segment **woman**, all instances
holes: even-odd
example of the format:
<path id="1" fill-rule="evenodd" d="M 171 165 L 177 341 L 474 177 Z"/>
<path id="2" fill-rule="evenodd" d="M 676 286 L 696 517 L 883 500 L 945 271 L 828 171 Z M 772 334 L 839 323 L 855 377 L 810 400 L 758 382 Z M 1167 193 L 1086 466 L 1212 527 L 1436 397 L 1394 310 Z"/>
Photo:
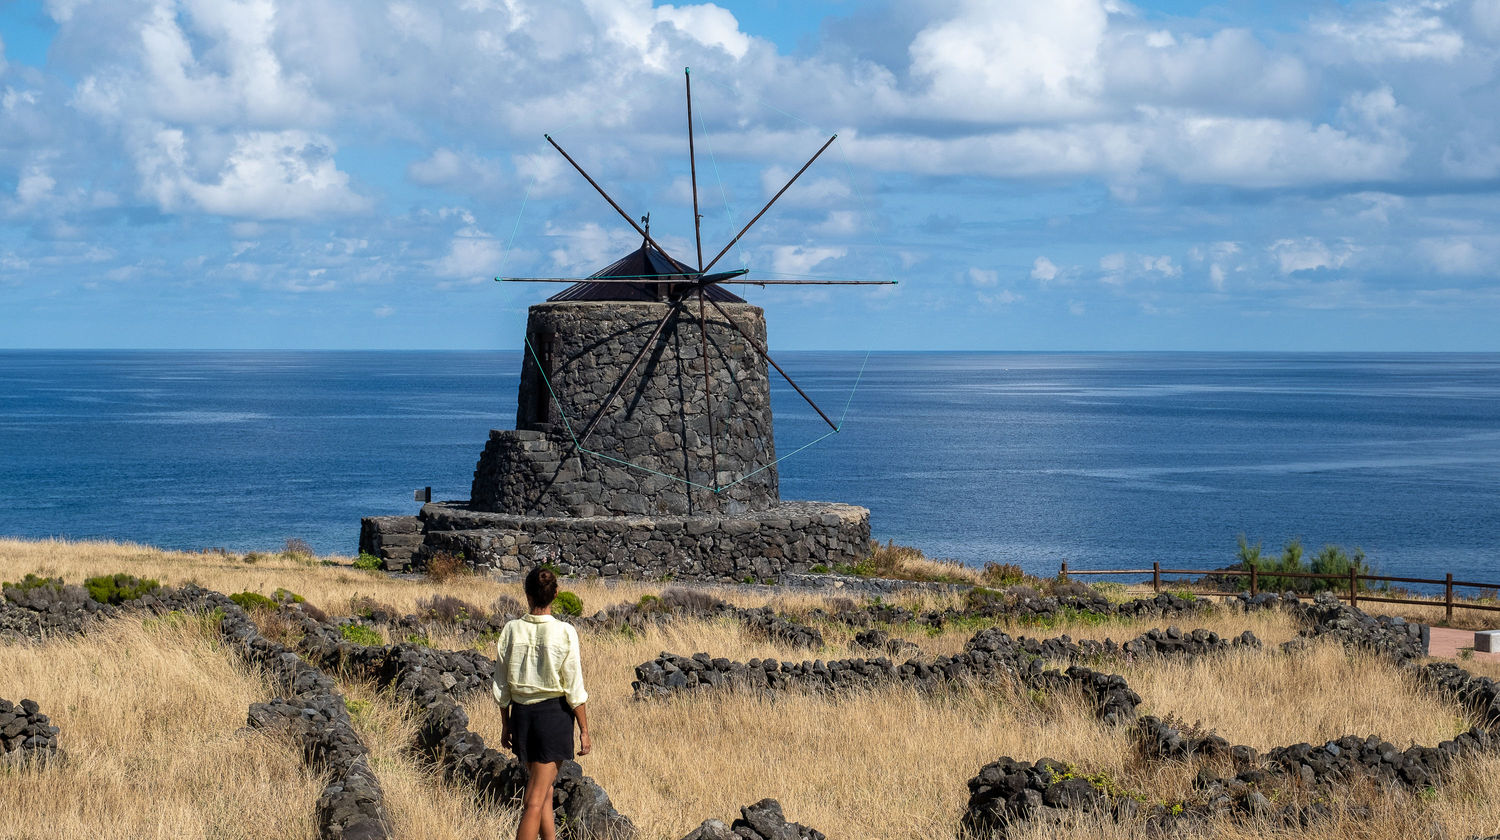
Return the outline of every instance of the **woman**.
<path id="1" fill-rule="evenodd" d="M 507 623 L 497 643 L 498 656 L 493 692 L 502 709 L 502 747 L 512 751 L 528 770 L 523 812 L 515 838 L 521 840 L 554 840 L 553 787 L 561 762 L 574 758 L 573 725 L 575 718 L 579 729 L 579 755 L 587 755 L 591 748 L 577 633 L 573 626 L 551 616 L 551 605 L 557 594 L 557 576 L 549 569 L 537 566 L 528 573 L 523 583 L 530 614 Z"/>

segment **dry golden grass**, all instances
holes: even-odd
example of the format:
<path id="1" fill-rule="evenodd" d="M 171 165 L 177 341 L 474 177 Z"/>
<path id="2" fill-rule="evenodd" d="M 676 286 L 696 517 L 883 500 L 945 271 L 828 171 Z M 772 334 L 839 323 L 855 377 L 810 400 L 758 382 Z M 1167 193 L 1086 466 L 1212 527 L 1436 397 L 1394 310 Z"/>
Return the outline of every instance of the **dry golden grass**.
<path id="1" fill-rule="evenodd" d="M 68 758 L 61 765 L 0 773 L 0 837 L 44 840 L 97 840 L 101 838 L 254 838 L 313 838 L 313 807 L 323 784 L 304 769 L 299 750 L 283 741 L 242 730 L 250 703 L 269 699 L 272 693 L 263 680 L 243 669 L 213 643 L 202 623 L 121 619 L 83 638 L 53 642 L 43 647 L 20 645 L 0 646 L 0 697 L 35 699 L 61 730 L 59 738 Z"/>
<path id="2" fill-rule="evenodd" d="M 1361 601 L 1360 607 L 1366 610 L 1401 616 L 1409 621 L 1464 629 L 1479 630 L 1500 628 L 1500 611 L 1462 608 L 1456 604 L 1452 622 L 1446 621 L 1446 609 L 1442 599 L 1434 599 L 1431 604 L 1392 604 Z M 1471 602 L 1491 607 L 1500 606 L 1494 599 Z M 1425 597 L 1403 595 L 1399 597 L 1411 597 L 1415 600 L 1429 600 Z"/>
<path id="3" fill-rule="evenodd" d="M 1111 762 L 1127 748 L 1124 733 L 1103 730 L 1075 697 L 1041 708 L 1009 691 L 971 692 L 936 701 L 897 688 L 843 699 L 793 694 L 769 699 L 733 693 L 679 698 L 668 702 L 637 702 L 631 699 L 632 667 L 664 650 L 684 652 L 707 650 L 739 660 L 768 656 L 801 660 L 807 652 L 775 646 L 747 636 L 732 622 L 685 622 L 651 630 L 632 638 L 616 634 L 585 634 L 584 652 L 595 753 L 582 759 L 585 772 L 597 779 L 648 838 L 680 838 L 707 817 L 736 815 L 739 807 L 767 796 L 780 799 L 789 817 L 837 837 L 894 838 L 951 836 L 967 795 L 963 784 L 980 766 L 1005 752 L 1067 755 L 1083 761 Z M 468 706 L 473 728 L 493 744 L 501 728 L 495 704 L 479 697 Z"/>
<path id="4" fill-rule="evenodd" d="M 1111 669 L 1121 674 L 1142 698 L 1141 714 L 1174 714 L 1188 722 L 1200 721 L 1233 743 L 1264 749 L 1301 742 L 1318 743 L 1345 735 L 1377 734 L 1401 747 L 1417 744 L 1434 745 L 1470 728 L 1460 706 L 1433 698 L 1393 665 L 1382 659 L 1363 655 L 1351 656 L 1334 643 L 1315 644 L 1305 653 L 1289 656 L 1270 650 L 1244 650 L 1190 663 L 1142 661 Z"/>
<path id="5" fill-rule="evenodd" d="M 711 653 L 739 660 L 769 656 L 795 660 L 848 656 L 849 628 L 823 627 L 829 646 L 818 652 L 784 648 L 749 635 L 736 621 L 680 621 L 635 634 L 584 632 L 583 640 L 596 752 L 581 761 L 649 840 L 675 840 L 708 817 L 732 818 L 740 806 L 768 796 L 781 800 L 789 817 L 842 838 L 953 837 L 967 795 L 965 783 L 982 765 L 1002 755 L 1067 760 L 1160 802 L 1190 792 L 1193 769 L 1175 762 L 1143 765 L 1133 756 L 1127 731 L 1101 728 L 1081 697 L 974 688 L 932 698 L 894 689 L 840 698 L 791 694 L 772 699 L 731 693 L 635 703 L 630 688 L 634 666 L 663 651 Z M 28 811 L 63 820 L 47 837 L 145 836 L 306 837 L 318 788 L 286 745 L 235 734 L 249 703 L 267 696 L 266 688 L 189 629 L 141 630 L 139 620 L 118 622 L 121 630 L 37 647 L 0 647 L 0 697 L 33 696 L 63 727 L 63 745 L 76 755 L 69 765 L 35 774 L 44 780 L 0 787 L 0 836 L 27 837 Z M 1165 662 L 1117 663 L 1152 713 L 1202 721 L 1233 741 L 1264 747 L 1375 732 L 1396 743 L 1435 743 L 1461 728 L 1459 711 L 1420 692 L 1389 665 L 1316 645 L 1300 658 L 1247 650 L 1199 666 Z M 29 571 L 80 579 L 121 570 L 175 584 L 191 581 L 222 591 L 293 589 L 335 615 L 361 594 L 412 612 L 419 598 L 442 592 L 485 606 L 500 595 L 519 596 L 518 585 L 467 575 L 436 585 L 273 556 L 251 564 L 222 555 L 169 553 L 129 545 L 0 541 L 0 578 L 14 580 Z M 423 840 L 504 836 L 513 831 L 513 812 L 476 803 L 468 790 L 439 782 L 434 773 L 406 753 L 414 725 L 400 704 L 356 684 L 346 686 L 399 832 Z M 1367 796 L 1378 818 L 1363 826 L 1344 819 L 1295 835 L 1393 840 L 1438 821 L 1456 838 L 1500 830 L 1500 808 L 1484 786 L 1500 769 L 1500 759 L 1485 759 L 1431 797 Z M 1227 611 L 1179 622 L 1230 636 L 1249 628 L 1270 646 L 1294 635 L 1297 627 L 1280 612 L 1235 615 Z M 211 769 L 187 760 L 160 762 L 132 733 L 186 717 L 185 754 L 213 758 Z M 568 582 L 590 611 L 662 591 L 664 583 Z M 717 593 L 737 604 L 803 611 L 829 603 L 824 594 L 726 588 Z M 1007 627 L 1012 634 L 1126 639 L 1164 622 L 1152 620 L 1047 628 Z M 901 632 L 931 654 L 955 652 L 977 627 L 965 625 L 936 634 Z M 473 728 L 494 746 L 499 738 L 499 712 L 484 695 L 468 702 Z M 1133 829 L 1087 823 L 1077 828 L 1038 830 L 1027 837 L 1144 837 Z M 1288 835 L 1260 827 L 1222 826 L 1206 835 L 1239 838 Z M 919 610 L 953 604 L 950 596 L 917 594 L 896 599 Z M 156 807 L 116 816 L 144 797 L 161 800 L 169 829 L 157 829 Z M 128 706 L 127 726 L 94 717 L 115 707 Z M 467 644 L 452 638 L 435 638 L 440 646 Z M 42 801 L 58 788 L 73 794 Z"/>
<path id="6" fill-rule="evenodd" d="M 410 746 L 414 740 L 417 726 L 409 708 L 373 691 L 369 685 L 351 683 L 344 686 L 352 709 L 351 716 L 362 739 L 371 752 L 371 763 L 385 792 L 387 809 L 398 836 L 410 840 L 469 840 L 473 838 L 505 838 L 514 836 L 518 814 L 516 810 L 488 806 L 478 801 L 472 789 L 444 782 L 438 773 L 410 753 Z"/>

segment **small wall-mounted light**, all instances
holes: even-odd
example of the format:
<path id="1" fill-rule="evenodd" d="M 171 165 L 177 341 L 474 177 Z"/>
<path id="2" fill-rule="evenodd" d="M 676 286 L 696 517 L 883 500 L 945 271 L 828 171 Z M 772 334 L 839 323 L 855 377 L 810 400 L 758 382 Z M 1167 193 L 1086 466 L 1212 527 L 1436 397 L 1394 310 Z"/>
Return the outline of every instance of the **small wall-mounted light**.
<path id="1" fill-rule="evenodd" d="M 430 486 L 414 491 L 414 500 L 417 501 L 426 503 L 432 501 L 432 488 Z"/>

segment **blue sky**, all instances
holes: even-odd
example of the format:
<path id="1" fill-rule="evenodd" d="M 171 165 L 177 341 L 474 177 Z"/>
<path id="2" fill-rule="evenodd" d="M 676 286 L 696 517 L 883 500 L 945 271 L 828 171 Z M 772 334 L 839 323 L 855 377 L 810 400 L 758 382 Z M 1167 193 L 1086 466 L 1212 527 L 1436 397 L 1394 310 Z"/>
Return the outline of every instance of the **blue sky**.
<path id="1" fill-rule="evenodd" d="M 832 132 L 841 138 L 723 262 L 759 275 L 900 279 L 898 288 L 751 288 L 745 296 L 767 308 L 773 345 L 788 349 L 1500 350 L 1500 1 L 1130 3 L 1114 0 L 652 4 L 643 0 L 469 0 L 446 4 L 362 0 L 52 0 L 0 3 L 0 347 L 518 348 L 526 307 L 557 288 L 493 283 L 496 274 L 588 273 L 636 246 L 638 238 L 541 139 L 549 131 L 634 214 L 652 213 L 654 235 L 678 255 L 693 249 L 680 74 L 693 66 L 706 251 L 713 253 Z"/>

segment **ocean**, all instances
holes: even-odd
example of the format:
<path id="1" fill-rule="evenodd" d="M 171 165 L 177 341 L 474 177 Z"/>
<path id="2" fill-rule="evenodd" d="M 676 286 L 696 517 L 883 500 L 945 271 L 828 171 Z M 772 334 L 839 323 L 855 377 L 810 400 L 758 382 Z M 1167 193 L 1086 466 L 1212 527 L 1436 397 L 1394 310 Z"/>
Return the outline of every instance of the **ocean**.
<path id="1" fill-rule="evenodd" d="M 782 498 L 842 501 L 870 507 L 873 536 L 972 564 L 1007 562 L 1050 576 L 1065 559 L 1073 568 L 1214 567 L 1233 562 L 1237 534 L 1275 551 L 1295 536 L 1312 550 L 1330 543 L 1361 549 L 1386 574 L 1500 581 L 1500 354 L 991 353 L 784 353 L 776 358 L 843 428 L 780 463 Z M 431 485 L 435 498 L 467 498 L 472 471 L 490 428 L 513 428 L 520 355 L 514 352 L 222 352 L 0 351 L 0 536 L 125 539 L 170 548 L 273 549 L 295 536 L 322 552 L 354 553 L 361 515 L 415 513 L 412 490 Z M 780 380 L 773 394 L 778 452 L 785 456 L 824 435 L 828 427 Z"/>

